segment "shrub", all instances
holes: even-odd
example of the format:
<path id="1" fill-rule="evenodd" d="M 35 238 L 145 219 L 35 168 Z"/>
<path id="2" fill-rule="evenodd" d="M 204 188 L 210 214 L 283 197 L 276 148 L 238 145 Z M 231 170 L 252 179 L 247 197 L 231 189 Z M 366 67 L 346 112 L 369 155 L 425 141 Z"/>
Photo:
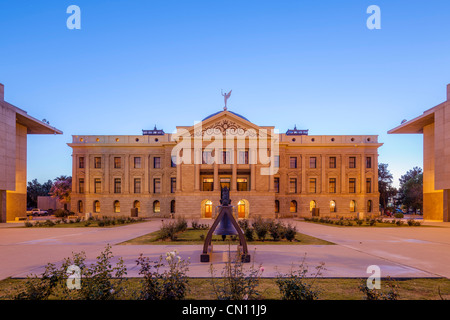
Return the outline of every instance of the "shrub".
<path id="1" fill-rule="evenodd" d="M 320 292 L 318 289 L 314 289 L 314 284 L 317 277 L 321 276 L 321 271 L 325 269 L 323 263 L 316 267 L 316 272 L 312 274 L 310 279 L 307 279 L 308 273 L 308 268 L 305 262 L 304 258 L 299 266 L 298 270 L 293 270 L 291 269 L 290 273 L 283 275 L 279 274 L 277 277 L 276 283 L 279 289 L 283 300 L 317 300 L 319 296 Z"/>
<path id="2" fill-rule="evenodd" d="M 279 241 L 282 236 L 285 232 L 284 231 L 285 228 L 281 222 L 279 222 L 271 221 L 268 225 L 268 231 L 270 235 L 271 235 L 274 241 Z"/>
<path id="3" fill-rule="evenodd" d="M 376 220 L 374 219 L 372 219 L 367 223 L 371 226 L 375 226 L 376 222 Z"/>
<path id="4" fill-rule="evenodd" d="M 347 227 L 348 226 L 353 226 L 353 222 L 349 220 L 346 222 Z"/>
<path id="5" fill-rule="evenodd" d="M 89 221 L 85 221 L 84 226 L 87 227 L 92 224 L 91 223 L 90 221 Z"/>
<path id="6" fill-rule="evenodd" d="M 231 257 L 226 263 L 222 272 L 222 277 L 217 281 L 215 277 L 215 273 L 212 263 L 210 268 L 210 272 L 212 279 L 213 292 L 218 300 L 250 300 L 257 299 L 260 294 L 257 289 L 262 274 L 264 270 L 261 265 L 256 269 L 253 264 L 248 270 L 247 275 L 244 271 L 242 259 L 242 255 L 238 254 L 233 258 Z"/>
<path id="7" fill-rule="evenodd" d="M 395 216 L 395 218 L 401 219 L 399 218 L 404 218 L 404 214 L 402 213 L 397 213 L 393 216 Z"/>
<path id="8" fill-rule="evenodd" d="M 258 238 L 258 240 L 264 241 L 267 234 L 269 230 L 269 222 L 266 221 L 260 217 L 258 217 L 253 221 L 252 226 Z"/>
<path id="9" fill-rule="evenodd" d="M 381 289 L 369 289 L 367 286 L 367 280 L 363 280 L 359 287 L 359 289 L 364 295 L 364 299 L 367 300 L 397 300 L 399 296 L 398 293 L 397 286 L 394 280 L 393 280 L 389 277 L 384 281 L 385 287 L 389 288 L 387 292 L 382 292 Z"/>
<path id="10" fill-rule="evenodd" d="M 356 222 L 358 226 L 361 226 L 363 224 L 363 220 L 359 219 L 357 219 Z"/>
<path id="11" fill-rule="evenodd" d="M 405 223 L 401 220 L 397 220 L 396 223 L 397 226 L 401 226 Z"/>
<path id="12" fill-rule="evenodd" d="M 53 264 L 48 264 L 44 272 L 40 277 L 34 276 L 33 278 L 29 277 L 27 281 L 14 298 L 22 300 L 42 300 L 47 299 L 51 296 L 59 300 L 73 299 L 90 300 L 110 300 L 120 298 L 123 292 L 125 287 L 122 282 L 127 280 L 123 277 L 126 275 L 126 268 L 121 257 L 114 268 L 110 262 L 113 257 L 111 250 L 111 246 L 107 245 L 106 249 L 97 257 L 96 263 L 89 266 L 85 264 L 86 257 L 84 252 L 73 254 L 72 258 L 66 258 L 63 263 L 60 269 L 56 269 Z M 81 287 L 79 290 L 70 290 L 67 286 L 67 280 L 69 276 L 67 273 L 68 267 L 74 265 L 80 267 Z"/>
<path id="13" fill-rule="evenodd" d="M 244 230 L 244 235 L 247 241 L 254 241 L 254 232 L 253 228 L 250 227 Z"/>
<path id="14" fill-rule="evenodd" d="M 105 222 L 103 221 L 98 221 L 98 223 L 97 223 L 99 227 L 104 227 L 105 226 Z"/>
<path id="15" fill-rule="evenodd" d="M 187 221 L 183 218 L 185 217 L 178 217 L 176 221 L 175 227 L 175 231 L 178 232 L 182 232 L 186 230 L 188 226 Z"/>
<path id="16" fill-rule="evenodd" d="M 292 224 L 288 224 L 284 229 L 284 235 L 283 233 L 285 239 L 289 241 L 293 241 L 294 240 L 297 233 L 297 231 L 296 227 L 291 225 Z"/>
<path id="17" fill-rule="evenodd" d="M 26 221 L 24 225 L 26 227 L 33 227 L 33 223 L 32 223 L 28 221 Z"/>
<path id="18" fill-rule="evenodd" d="M 54 216 L 60 218 L 64 218 L 68 216 L 69 215 L 69 211 L 67 210 L 65 210 L 61 208 L 59 209 L 58 209 L 54 212 Z"/>
<path id="19" fill-rule="evenodd" d="M 170 222 L 163 223 L 160 229 L 159 235 L 159 239 L 164 240 L 169 239 L 173 241 L 176 240 L 177 224 L 178 223 L 174 221 L 170 221 Z"/>
<path id="20" fill-rule="evenodd" d="M 137 264 L 140 268 L 139 274 L 144 276 L 141 282 L 142 287 L 139 295 L 139 299 L 146 300 L 180 300 L 184 298 L 188 289 L 188 281 L 187 274 L 189 262 L 180 258 L 176 249 L 172 252 L 167 252 L 166 255 L 167 267 L 164 263 L 161 255 L 158 261 L 152 262 L 141 254 L 139 258 L 136 260 Z M 167 269 L 163 272 L 159 272 L 163 268 Z"/>

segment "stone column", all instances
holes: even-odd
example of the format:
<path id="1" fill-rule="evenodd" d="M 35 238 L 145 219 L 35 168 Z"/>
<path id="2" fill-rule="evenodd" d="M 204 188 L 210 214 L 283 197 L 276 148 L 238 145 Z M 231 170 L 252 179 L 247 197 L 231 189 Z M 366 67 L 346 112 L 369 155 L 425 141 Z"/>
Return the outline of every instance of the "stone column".
<path id="1" fill-rule="evenodd" d="M 251 181 L 250 183 L 251 187 L 251 191 L 255 191 L 256 189 L 256 172 L 257 154 L 257 150 L 254 150 L 254 148 L 251 148 L 249 152 L 251 153 L 251 163 L 250 167 L 251 175 Z"/>
<path id="2" fill-rule="evenodd" d="M 124 193 L 127 194 L 129 193 L 130 187 L 130 159 L 129 161 L 130 156 L 129 155 L 125 155 L 124 158 Z"/>
<path id="3" fill-rule="evenodd" d="M 182 188 L 181 189 L 182 175 L 181 168 L 182 164 L 178 164 L 176 168 L 177 169 L 176 186 L 176 191 L 179 192 L 180 192 Z M 178 159 L 177 163 L 179 162 L 179 158 L 176 158 Z M 176 156 L 178 157 L 178 155 Z"/>
<path id="4" fill-rule="evenodd" d="M 235 149 L 233 149 L 232 152 L 233 152 L 232 157 L 232 173 L 230 190 L 232 191 L 236 191 L 237 187 L 237 153 Z"/>
<path id="5" fill-rule="evenodd" d="M 361 194 L 365 194 L 366 192 L 366 187 L 365 182 L 366 184 L 365 167 L 365 155 L 364 151 L 361 155 L 361 162 L 360 160 L 361 165 L 360 174 L 361 176 L 360 191 Z"/>
<path id="6" fill-rule="evenodd" d="M 325 156 L 323 155 L 322 154 L 320 158 L 321 164 L 321 183 L 320 192 L 323 194 L 327 192 L 326 189 L 327 181 L 326 183 L 325 165 Z"/>
<path id="7" fill-rule="evenodd" d="M 105 158 L 104 171 L 104 175 L 103 188 L 102 192 L 108 194 L 111 192 L 110 189 L 110 161 L 111 157 L 110 155 L 106 155 Z"/>
<path id="8" fill-rule="evenodd" d="M 149 193 L 150 178 L 149 175 L 149 155 L 143 157 L 144 173 L 143 186 L 144 184 L 144 193 Z"/>
<path id="9" fill-rule="evenodd" d="M 219 165 L 215 162 L 213 166 L 214 168 L 214 180 L 213 185 L 214 191 L 220 191 L 220 187 L 219 174 L 218 167 Z"/>
<path id="10" fill-rule="evenodd" d="M 341 164 L 341 188 L 340 192 L 342 193 L 346 193 L 349 191 L 347 190 L 346 189 L 346 185 L 347 187 L 346 180 L 346 174 L 345 163 L 345 159 L 344 155 L 342 155 L 340 156 Z"/>
<path id="11" fill-rule="evenodd" d="M 194 149 L 194 189 L 195 191 L 199 191 L 200 189 L 200 164 L 202 153 L 201 155 L 202 150 L 201 149 L 199 150 Z"/>
<path id="12" fill-rule="evenodd" d="M 306 159 L 305 155 L 301 155 L 301 193 L 304 194 L 306 193 Z"/>
<path id="13" fill-rule="evenodd" d="M 90 155 L 86 153 L 85 158 L 85 194 L 88 194 L 90 191 L 90 176 L 89 172 L 90 166 Z"/>

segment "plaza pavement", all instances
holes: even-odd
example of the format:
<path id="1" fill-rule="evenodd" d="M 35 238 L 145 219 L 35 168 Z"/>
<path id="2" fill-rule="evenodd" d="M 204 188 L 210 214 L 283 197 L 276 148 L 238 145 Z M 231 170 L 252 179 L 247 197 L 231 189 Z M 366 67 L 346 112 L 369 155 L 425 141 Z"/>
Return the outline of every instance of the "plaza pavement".
<path id="1" fill-rule="evenodd" d="M 287 273 L 291 268 L 297 266 L 304 259 L 311 273 L 323 261 L 326 269 L 321 274 L 325 277 L 367 277 L 366 269 L 370 265 L 378 265 L 381 269 L 381 276 L 402 277 L 450 277 L 450 223 L 427 223 L 436 227 L 405 228 L 374 228 L 340 227 L 316 224 L 299 221 L 285 220 L 296 225 L 299 232 L 332 242 L 337 245 L 270 245 L 248 246 L 255 267 L 264 267 L 263 277 L 274 277 L 281 273 Z M 139 276 L 135 260 L 142 253 L 154 260 L 168 251 L 177 250 L 184 259 L 190 258 L 189 277 L 210 277 L 210 263 L 200 263 L 201 245 L 117 245 L 124 241 L 158 230 L 161 224 L 160 218 L 147 222 L 112 228 L 14 228 L 15 224 L 0 224 L 0 279 L 11 277 L 22 277 L 43 272 L 45 265 L 50 262 L 57 264 L 74 252 L 85 251 L 88 263 L 92 263 L 109 242 L 112 246 L 114 256 L 123 258 L 128 270 L 128 276 Z M 230 248 L 233 253 L 236 248 L 225 245 L 215 245 L 212 262 L 216 276 L 220 276 Z M 212 224 L 211 219 L 199 222 Z M 245 265 L 250 268 L 251 263 Z"/>

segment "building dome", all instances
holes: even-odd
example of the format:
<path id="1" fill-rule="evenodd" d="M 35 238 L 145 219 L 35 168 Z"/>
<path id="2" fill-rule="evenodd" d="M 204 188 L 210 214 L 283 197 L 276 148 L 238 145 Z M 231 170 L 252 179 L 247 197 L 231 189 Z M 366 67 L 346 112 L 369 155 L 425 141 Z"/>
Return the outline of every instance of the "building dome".
<path id="1" fill-rule="evenodd" d="M 226 110 L 229 112 L 247 121 L 250 121 L 247 118 L 239 114 L 232 111 Z M 222 112 L 226 112 L 223 110 L 218 112 L 217 112 L 210 115 L 204 118 L 202 121 L 206 121 L 205 120 L 214 116 Z"/>

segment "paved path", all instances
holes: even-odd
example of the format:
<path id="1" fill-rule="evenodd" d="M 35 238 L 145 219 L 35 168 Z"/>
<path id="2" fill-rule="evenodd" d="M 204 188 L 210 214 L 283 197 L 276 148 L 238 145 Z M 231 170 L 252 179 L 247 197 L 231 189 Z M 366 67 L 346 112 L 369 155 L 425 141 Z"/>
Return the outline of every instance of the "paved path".
<path id="1" fill-rule="evenodd" d="M 439 227 L 401 228 L 353 228 L 337 227 L 294 221 L 300 232 L 336 243 L 336 245 L 312 245 L 308 246 L 298 245 L 270 245 L 248 246 L 256 268 L 262 263 L 264 270 L 263 276 L 273 277 L 280 273 L 287 273 L 293 265 L 298 265 L 305 256 L 310 271 L 314 271 L 314 267 L 324 261 L 326 270 L 322 274 L 326 277 L 367 277 L 366 269 L 370 265 L 379 265 L 383 276 L 400 277 L 450 277 L 450 224 L 440 223 Z M 85 251 L 89 263 L 93 261 L 109 242 L 113 247 L 112 251 L 116 257 L 122 257 L 127 267 L 129 276 L 139 276 L 135 261 L 141 252 L 155 260 L 166 252 L 177 249 L 183 258 L 190 258 L 189 276 L 198 277 L 209 277 L 210 263 L 200 263 L 199 258 L 202 249 L 201 245 L 170 246 L 166 245 L 117 245 L 122 242 L 156 230 L 160 227 L 161 221 L 156 219 L 148 222 L 112 228 L 11 228 L 12 224 L 0 225 L 0 280 L 9 277 L 24 277 L 32 273 L 41 273 L 48 262 L 59 263 L 74 252 Z M 214 246 L 213 265 L 217 275 L 221 274 L 229 249 L 226 245 Z"/>

